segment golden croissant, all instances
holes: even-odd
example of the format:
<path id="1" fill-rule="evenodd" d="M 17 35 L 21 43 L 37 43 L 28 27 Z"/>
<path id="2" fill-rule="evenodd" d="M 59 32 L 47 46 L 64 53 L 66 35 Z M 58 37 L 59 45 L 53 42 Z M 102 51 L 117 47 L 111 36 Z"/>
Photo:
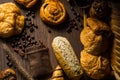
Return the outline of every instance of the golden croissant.
<path id="1" fill-rule="evenodd" d="M 4 70 L 0 73 L 0 80 L 2 79 L 2 80 L 6 79 L 11 80 L 16 80 L 16 74 L 14 70 L 10 68 L 8 68 Z"/>
<path id="2" fill-rule="evenodd" d="M 24 17 L 21 13 L 20 9 L 13 3 L 11 2 L 6 3 L 0 4 L 0 37 L 7 38 L 17 34 L 20 34 L 22 31 L 24 27 Z"/>
<path id="3" fill-rule="evenodd" d="M 49 80 L 64 80 L 62 68 L 58 65 L 52 75 L 52 78 Z"/>
<path id="4" fill-rule="evenodd" d="M 26 7 L 27 8 L 31 8 L 35 3 L 36 5 L 37 0 L 15 0 L 16 2 Z"/>
<path id="5" fill-rule="evenodd" d="M 43 21 L 47 23 L 52 25 L 56 25 L 60 24 L 65 20 L 66 14 L 66 10 L 63 5 L 59 0 L 45 0 L 43 4 L 40 9 L 40 16 L 42 20 Z"/>

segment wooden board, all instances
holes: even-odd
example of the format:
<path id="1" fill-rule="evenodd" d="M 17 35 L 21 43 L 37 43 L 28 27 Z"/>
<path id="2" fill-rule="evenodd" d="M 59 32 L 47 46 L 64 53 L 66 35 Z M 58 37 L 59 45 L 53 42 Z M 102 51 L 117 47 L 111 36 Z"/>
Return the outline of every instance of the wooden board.
<path id="1" fill-rule="evenodd" d="M 63 36 L 67 38 L 70 42 L 75 52 L 78 57 L 78 60 L 80 56 L 80 52 L 83 48 L 83 47 L 80 41 L 79 36 L 81 31 L 83 27 L 82 25 L 83 23 L 83 9 L 81 8 L 80 7 L 81 4 L 80 4 L 74 0 L 72 0 L 72 4 L 68 2 L 65 0 L 61 0 L 61 1 L 64 5 L 67 11 L 67 15 L 68 15 L 66 20 L 63 24 L 56 26 L 51 26 L 46 24 L 42 22 L 40 17 L 39 16 L 39 12 L 40 6 L 41 6 L 43 1 L 40 0 L 35 6 L 35 7 L 31 9 L 31 11 L 35 12 L 35 18 L 32 18 L 30 17 L 34 24 L 38 26 L 38 29 L 34 28 L 34 30 L 32 33 L 28 27 L 25 31 L 27 32 L 26 36 L 27 35 L 31 37 L 35 37 L 35 41 L 39 42 L 40 39 L 43 43 L 45 45 L 49 48 L 50 60 L 50 61 L 52 65 L 52 67 L 53 71 L 57 64 L 58 64 L 52 49 L 51 44 L 52 41 L 54 37 L 59 36 Z M 0 49 L 0 71 L 1 71 L 6 68 L 8 68 L 7 64 L 8 60 L 6 58 L 6 54 L 3 49 Z M 18 58 L 23 63 L 23 67 L 25 67 L 29 72 L 29 68 L 30 69 L 28 64 L 25 64 L 28 62 L 23 58 L 21 58 L 19 54 L 15 54 Z M 22 7 L 18 4 L 16 5 L 20 8 L 23 15 L 26 16 L 26 15 L 29 11 L 29 10 L 24 8 L 25 7 Z M 17 69 L 13 67 L 16 70 L 17 74 L 18 80 L 25 80 L 24 78 Z M 0 0 L 0 3 L 11 2 L 15 3 L 14 0 Z M 16 38 L 10 38 L 7 42 L 8 44 L 14 39 Z M 73 27 L 71 32 L 68 32 L 69 27 Z M 84 77 L 83 80 L 89 80 L 88 78 Z M 23 36 L 18 37 L 20 38 Z"/>

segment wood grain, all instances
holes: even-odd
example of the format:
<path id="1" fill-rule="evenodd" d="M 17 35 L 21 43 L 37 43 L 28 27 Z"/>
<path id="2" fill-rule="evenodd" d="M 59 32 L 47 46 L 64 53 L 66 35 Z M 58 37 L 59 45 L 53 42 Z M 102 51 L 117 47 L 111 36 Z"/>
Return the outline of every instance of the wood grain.
<path id="1" fill-rule="evenodd" d="M 60 0 L 64 5 L 67 11 L 67 16 L 68 14 L 66 21 L 60 25 L 56 26 L 51 26 L 46 24 L 42 22 L 39 16 L 39 11 L 40 7 L 42 4 L 43 0 L 38 0 L 37 4 L 30 10 L 32 10 L 35 12 L 35 17 L 36 18 L 32 19 L 35 25 L 36 24 L 38 27 L 38 29 L 34 29 L 36 30 L 32 33 L 31 34 L 28 30 L 27 33 L 28 34 L 35 37 L 35 40 L 38 41 L 40 40 L 49 48 L 50 60 L 52 67 L 53 71 L 58 64 L 52 49 L 51 44 L 52 41 L 54 37 L 59 36 L 63 36 L 67 38 L 71 44 L 79 60 L 80 55 L 80 51 L 84 48 L 83 47 L 80 41 L 79 36 L 80 33 L 83 27 L 82 25 L 83 23 L 83 10 L 84 9 L 80 8 L 81 3 L 78 2 L 80 1 L 71 0 L 71 3 L 67 2 L 67 0 Z M 1 47 L 0 50 L 0 71 L 1 71 L 8 67 L 7 64 L 8 60 L 6 58 L 6 53 Z M 13 54 L 16 55 L 19 60 L 23 63 L 23 67 L 28 71 L 30 71 L 30 69 L 29 64 L 27 60 L 19 56 L 21 55 L 18 54 Z M 25 7 L 21 7 L 18 3 L 17 5 L 14 0 L 0 0 L 0 3 L 12 2 L 16 4 L 21 10 L 22 13 L 25 17 L 25 15 L 29 10 L 24 8 Z M 17 76 L 18 80 L 25 80 L 25 79 L 19 71 L 14 67 L 11 68 L 14 68 L 17 73 Z M 68 33 L 66 30 L 71 26 L 77 26 L 78 29 L 74 29 L 73 27 L 72 32 Z M 90 80 L 86 75 L 80 80 Z M 75 25 L 71 25 L 71 23 L 75 23 Z M 49 29 L 51 32 L 50 34 L 48 31 Z M 111 77 L 107 78 L 108 79 L 113 80 L 109 78 Z M 9 43 L 9 40 L 8 41 Z"/>

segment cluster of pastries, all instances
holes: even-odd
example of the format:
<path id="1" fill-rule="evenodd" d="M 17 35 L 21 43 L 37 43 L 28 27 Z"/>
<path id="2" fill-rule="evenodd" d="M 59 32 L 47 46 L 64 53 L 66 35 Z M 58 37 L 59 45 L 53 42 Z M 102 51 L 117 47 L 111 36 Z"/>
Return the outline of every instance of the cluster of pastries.
<path id="1" fill-rule="evenodd" d="M 13 3 L 9 2 L 10 3 L 6 3 L 0 4 L 0 26 L 1 24 L 0 29 L 0 37 L 1 37 L 5 38 L 10 37 L 17 34 L 20 34 L 24 26 L 24 17 L 21 13 L 19 8 Z"/>
<path id="2" fill-rule="evenodd" d="M 24 26 L 24 17 L 21 13 L 19 8 L 13 3 L 11 2 L 6 3 L 0 4 L 0 26 L 1 24 L 0 31 L 0 37 L 7 38 L 17 34 L 20 34 Z M 40 16 L 42 20 L 43 21 L 49 24 L 55 25 L 60 24 L 65 20 L 66 15 L 66 11 L 62 3 L 58 0 L 45 0 L 43 4 L 40 9 Z M 18 3 L 26 7 L 26 8 L 30 8 L 34 5 L 36 4 L 37 0 L 14 0 Z"/>
<path id="3" fill-rule="evenodd" d="M 104 9 L 108 9 L 105 7 L 107 6 L 105 2 L 105 0 L 95 0 L 92 4 L 91 9 L 90 7 L 90 11 L 89 18 L 87 14 L 84 14 L 84 29 L 81 31 L 80 36 L 81 43 L 83 44 L 84 48 L 81 52 L 80 55 L 81 55 L 80 58 L 80 62 L 83 69 L 88 76 L 93 79 L 97 79 L 97 80 L 101 79 L 110 74 L 110 62 L 108 58 L 109 51 L 111 30 L 109 25 L 108 27 L 108 24 L 100 20 L 100 18 L 106 17 L 105 16 L 106 14 L 106 12 L 104 12 Z M 106 8 L 102 9 L 103 7 L 100 6 L 106 6 L 104 7 Z M 99 11 L 100 10 L 100 13 L 99 13 L 95 11 Z M 99 9 L 99 10 L 95 10 L 98 9 Z M 104 14 L 105 14 L 105 15 L 101 15 Z M 93 6 L 94 5 L 96 6 Z"/>

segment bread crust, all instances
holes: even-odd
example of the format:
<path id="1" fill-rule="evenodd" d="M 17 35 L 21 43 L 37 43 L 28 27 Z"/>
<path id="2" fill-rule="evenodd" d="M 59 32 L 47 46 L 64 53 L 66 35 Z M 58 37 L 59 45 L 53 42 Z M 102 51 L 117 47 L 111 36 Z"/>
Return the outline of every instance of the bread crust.
<path id="1" fill-rule="evenodd" d="M 74 51 L 71 45 L 67 39 L 63 37 L 57 36 L 59 37 L 56 37 L 53 39 L 52 46 L 54 52 L 57 59 L 59 63 L 59 64 L 68 77 L 72 80 L 79 80 L 83 73 L 83 70 L 82 72 L 81 67 L 78 59 L 77 56 L 76 56 Z"/>

